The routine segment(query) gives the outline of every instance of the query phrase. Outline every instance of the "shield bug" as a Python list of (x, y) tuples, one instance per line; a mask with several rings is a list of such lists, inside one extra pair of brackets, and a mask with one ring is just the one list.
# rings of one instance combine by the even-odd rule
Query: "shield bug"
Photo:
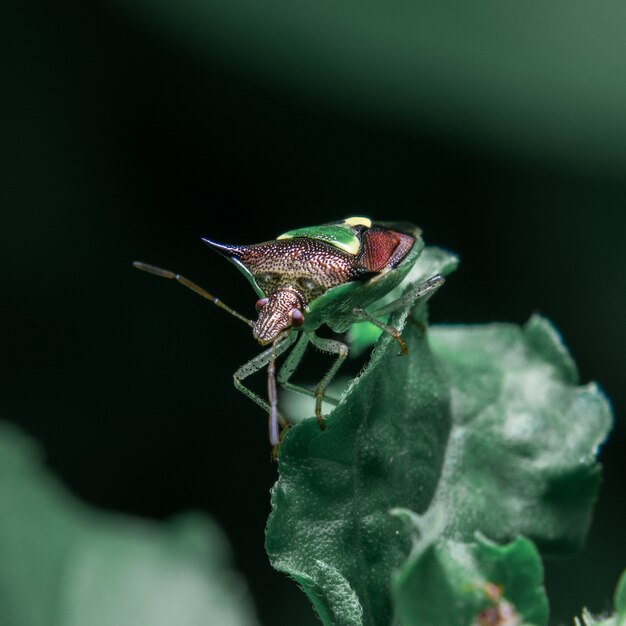
[[(431, 295), (445, 280), (439, 274), (418, 285), (408, 285), (402, 294), (390, 302), (384, 299), (405, 279), (424, 248), (420, 229), (410, 223), (392, 222), (375, 222), (365, 217), (351, 217), (339, 222), (291, 230), (270, 241), (252, 245), (227, 245), (204, 239), (205, 243), (231, 260), (248, 279), (259, 297), (256, 303), (257, 320), (250, 320), (229, 307), (213, 295), (181, 275), (139, 262), (133, 263), (136, 268), (179, 282), (251, 326), (254, 337), (266, 350), (240, 367), (234, 374), (234, 386), (269, 413), (269, 439), (273, 446), (279, 445), (279, 424), (286, 428), (287, 422), (277, 409), (276, 381), (283, 387), (315, 398), (315, 412), (320, 428), (326, 428), (322, 412), (322, 401), (338, 402), (324, 396), (327, 387), (348, 355), (349, 347), (341, 341), (317, 336), (316, 330), (325, 324), (336, 333), (344, 333), (354, 323), (370, 322), (395, 338), (403, 355), (408, 349), (399, 331), (382, 321), (389, 313)], [(313, 390), (289, 382), (309, 343), (336, 357), (331, 367)], [(245, 378), (267, 366), (268, 400), (262, 398), (243, 384)], [(275, 367), (276, 358), (293, 347), (277, 375)]]

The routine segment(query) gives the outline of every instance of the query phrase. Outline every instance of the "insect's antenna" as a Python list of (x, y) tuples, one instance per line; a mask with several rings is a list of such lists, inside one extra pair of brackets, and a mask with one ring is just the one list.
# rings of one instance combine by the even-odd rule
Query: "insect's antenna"
[(269, 421), (269, 438), (272, 446), (277, 446), (279, 442), (278, 415), (277, 406), (277, 395), (275, 369), (275, 361), (276, 359), (275, 350), (278, 338), (272, 343), (272, 349), (268, 366), (268, 398), (270, 406)]
[(203, 297), (242, 321), (248, 325), (253, 326), (254, 322), (248, 319), (234, 310), (217, 298), (201, 287), (185, 277), (179, 274), (147, 264), (137, 261), (133, 263), (134, 267), (145, 272), (168, 279), (174, 280)]

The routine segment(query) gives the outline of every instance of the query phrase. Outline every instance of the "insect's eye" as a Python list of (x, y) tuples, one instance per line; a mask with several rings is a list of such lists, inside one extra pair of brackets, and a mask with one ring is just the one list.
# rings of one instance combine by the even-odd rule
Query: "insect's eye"
[(255, 307), (257, 311), (259, 311), (267, 304), (268, 300), (268, 298), (266, 297), (261, 299), (260, 299), (256, 302)]
[(304, 321), (304, 315), (298, 308), (292, 309), (290, 314), (291, 322), (293, 327), (299, 327), (303, 325)]

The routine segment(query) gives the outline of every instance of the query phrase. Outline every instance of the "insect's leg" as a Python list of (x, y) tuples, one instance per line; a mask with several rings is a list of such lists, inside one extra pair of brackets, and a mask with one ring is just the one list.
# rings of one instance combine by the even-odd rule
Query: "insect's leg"
[(315, 412), (320, 428), (324, 429), (325, 425), (321, 410), (325, 390), (347, 357), (349, 352), (348, 346), (340, 341), (317, 337), (314, 333), (310, 333), (309, 338), (314, 346), (324, 351), (337, 355), (337, 358), (333, 364), (317, 386), (314, 393), (316, 401)]
[(406, 343), (402, 337), (400, 331), (397, 329), (384, 323), (363, 309), (361, 308), (354, 308), (353, 313), (355, 316), (371, 323), (390, 335), (397, 341), (400, 346), (401, 351), (398, 355), (407, 355), (407, 348)]
[(140, 262), (134, 262), (133, 266), (138, 269), (164, 278), (174, 280), (215, 304), (232, 315), (243, 321), (250, 326), (253, 326), (253, 321), (248, 319), (231, 308), (214, 296), (195, 283), (183, 276), (179, 274), (147, 264)]
[(361, 308), (354, 308), (353, 313), (356, 317), (370, 322), (392, 336), (399, 344), (401, 348), (400, 356), (407, 354), (407, 346), (399, 331), (395, 328), (384, 323), (377, 318), (393, 312), (402, 307), (415, 303), (425, 303), (445, 281), (444, 276), (437, 275), (410, 289), (397, 299), (390, 303), (372, 312), (368, 312)]
[(274, 449), (277, 447), (280, 440), (279, 433), (278, 410), (278, 405), (276, 383), (276, 371), (275, 367), (276, 355), (276, 348), (279, 340), (273, 340), (267, 371), (267, 381), (268, 399), (270, 408), (268, 420), (269, 439)]
[[(280, 385), (288, 390), (312, 397), (316, 397), (315, 391), (289, 382), (290, 377), (293, 375), (303, 357), (307, 346), (310, 340), (307, 333), (302, 333), (301, 338), (287, 357), (284, 363), (278, 373), (277, 380)], [(323, 399), (332, 404), (337, 405), (339, 401), (326, 395)]]
[[(293, 343), (297, 336), (296, 334), (291, 334), (281, 340), (237, 369), (233, 376), (235, 387), (271, 415), (272, 413), (272, 408), (270, 404), (243, 384), (242, 380), (260, 370), (268, 364), (273, 357), (279, 356), (289, 348)], [(278, 440), (277, 429), (274, 424), (270, 423), (270, 440), (273, 445), (278, 445)], [(283, 426), (287, 425), (286, 419), (277, 413), (277, 421)]]

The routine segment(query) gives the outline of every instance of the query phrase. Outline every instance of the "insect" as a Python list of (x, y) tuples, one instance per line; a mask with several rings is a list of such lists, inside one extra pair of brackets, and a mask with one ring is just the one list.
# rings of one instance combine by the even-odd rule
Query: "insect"
[[(364, 217), (351, 217), (339, 222), (291, 230), (270, 241), (253, 245), (226, 245), (203, 238), (205, 243), (231, 260), (248, 279), (259, 297), (256, 303), (257, 320), (251, 320), (235, 311), (213, 295), (183, 276), (145, 263), (134, 262), (136, 268), (176, 281), (207, 299), (249, 325), (256, 340), (267, 349), (240, 367), (234, 374), (234, 385), (269, 414), (269, 442), (276, 447), (280, 440), (280, 428), (289, 425), (278, 409), (276, 383), (287, 389), (313, 397), (315, 401), (315, 414), (321, 429), (325, 428), (321, 401), (338, 402), (325, 396), (325, 390), (348, 355), (349, 347), (341, 340), (319, 337), (315, 332), (324, 324), (336, 333), (344, 333), (354, 323), (370, 322), (392, 336), (399, 344), (402, 354), (406, 354), (407, 347), (399, 331), (380, 319), (400, 308), (430, 296), (445, 280), (439, 274), (420, 284), (409, 286), (405, 292), (391, 302), (379, 302), (403, 282), (424, 248), (420, 229), (410, 223), (392, 222), (376, 222)], [(299, 364), (309, 343), (336, 357), (332, 365), (313, 390), (289, 382)], [(244, 379), (267, 366), (267, 401), (243, 384)], [(276, 373), (276, 358), (292, 348), (280, 370)]]

